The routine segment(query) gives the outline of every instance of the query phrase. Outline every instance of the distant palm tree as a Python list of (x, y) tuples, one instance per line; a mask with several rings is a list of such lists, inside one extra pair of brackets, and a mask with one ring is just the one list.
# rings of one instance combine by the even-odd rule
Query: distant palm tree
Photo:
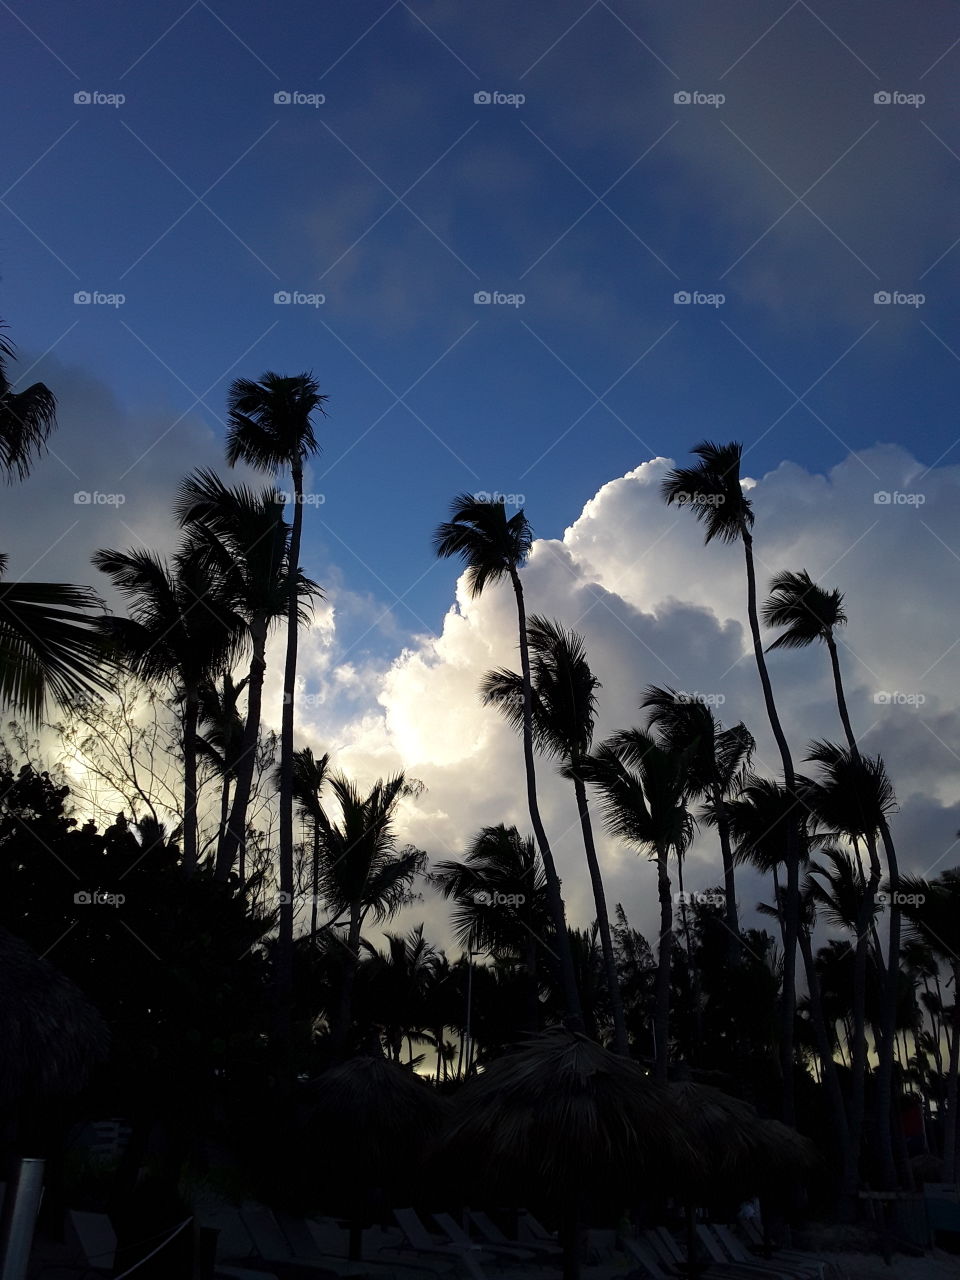
[(369, 957), (362, 963), (366, 973), (367, 1015), (369, 1020), (384, 1028), (390, 1055), (394, 1061), (400, 1062), (404, 1038), (408, 1044), (408, 1065), (415, 1066), (412, 1041), (427, 1038), (430, 1028), (429, 994), (439, 959), (437, 951), (424, 937), (424, 926), (422, 922), (405, 935), (386, 933), (387, 949), (385, 953), (364, 942)]
[[(562, 762), (562, 774), (573, 781), (585, 853), (591, 880), (617, 1053), (630, 1053), (603, 882), (593, 834), (586, 788), (579, 765), (592, 746), (596, 707), (596, 690), (601, 686), (587, 663), (583, 637), (544, 617), (534, 616), (528, 622), (527, 630), (531, 659), (533, 737), (536, 749)], [(522, 733), (524, 716), (524, 688), (522, 676), (503, 667), (485, 674), (481, 687), (484, 701), (497, 707), (514, 728)]]
[(221, 795), (220, 818), (217, 837), (217, 857), (225, 837), (228, 820), (231, 787), (236, 778), (238, 766), (243, 754), (244, 719), (238, 709), (238, 702), (247, 684), (247, 678), (235, 682), (229, 672), (224, 672), (219, 686), (213, 681), (203, 687), (200, 693), (199, 731), (196, 739), (198, 752), (212, 767), (221, 780)]
[(640, 707), (649, 710), (649, 722), (674, 748), (690, 752), (687, 773), (688, 795), (706, 801), (709, 822), (717, 827), (724, 875), (726, 925), (729, 932), (728, 955), (733, 960), (739, 954), (740, 938), (734, 865), (725, 801), (729, 793), (748, 767), (755, 748), (754, 739), (742, 722), (724, 730), (710, 707), (702, 700), (668, 688), (651, 685), (643, 692)]
[(42, 383), (36, 383), (19, 392), (14, 392), (7, 374), (6, 361), (15, 359), (14, 346), (2, 331), (3, 326), (0, 322), (0, 473), (9, 481), (26, 478), (35, 459), (43, 452), (47, 439), (56, 426), (57, 403), (54, 394)]
[(321, 795), (329, 773), (330, 754), (326, 752), (318, 758), (314, 756), (312, 749), (308, 747), (294, 752), (294, 796), (304, 821), (310, 821), (312, 828), (311, 894), (311, 921), (310, 932), (311, 940), (316, 940), (318, 915), (320, 860), (323, 814)]
[(423, 869), (426, 854), (410, 847), (399, 848), (395, 829), (396, 811), (400, 799), (411, 791), (403, 773), (376, 782), (366, 796), (342, 772), (330, 776), (329, 786), (340, 807), (340, 820), (335, 823), (322, 806), (318, 811), (321, 829), (319, 880), (320, 891), (334, 913), (329, 925), (346, 916), (348, 926), (346, 940), (340, 940), (345, 952), (338, 1011), (334, 1026), (334, 1045), (339, 1053), (347, 1047), (352, 1021), (352, 998), (363, 925), (369, 917), (380, 923), (390, 919), (409, 900), (411, 880)]
[(9, 557), (0, 553), (0, 701), (34, 722), (39, 721), (49, 698), (65, 710), (85, 696), (111, 687), (100, 628), (102, 601), (91, 589), (60, 583), (27, 583), (2, 580)]
[(225, 837), (217, 850), (216, 877), (226, 881), (243, 847), (257, 758), (268, 635), (273, 624), (288, 619), (292, 599), (296, 601), (301, 621), (306, 621), (311, 600), (322, 593), (317, 585), (298, 571), (296, 596), (292, 591), (289, 569), (290, 528), (284, 518), (283, 496), (275, 487), (256, 492), (245, 486), (228, 487), (213, 471), (202, 469), (189, 474), (180, 485), (175, 511), (188, 534), (190, 552), (223, 583), (222, 589), (245, 620), (251, 649), (243, 746), (237, 768), (237, 783)]
[[(308, 373), (290, 377), (267, 371), (258, 382), (239, 378), (231, 384), (228, 399), (228, 430), (226, 440), (226, 458), (231, 467), (239, 461), (273, 474), (288, 470), (291, 477), (294, 505), (287, 563), (295, 574), (299, 566), (303, 513), (303, 464), (320, 449), (312, 426), (314, 413), (323, 413), (327, 396), (321, 393), (316, 379)], [(298, 597), (291, 591), (288, 602), (287, 633), (281, 729), (279, 820), (279, 858), (280, 904), (276, 978), (277, 988), (277, 1023), (283, 1057), (289, 1058), (292, 1043), (294, 866), (293, 809), (294, 702), (296, 690), (299, 614)]]
[(546, 875), (548, 899), (559, 958), (561, 983), (568, 1023), (573, 1030), (582, 1030), (582, 1018), (567, 928), (560, 879), (539, 811), (535, 772), (531, 674), (524, 595), (519, 570), (526, 563), (532, 544), (532, 529), (522, 508), (508, 520), (504, 501), (480, 501), (468, 494), (460, 494), (452, 501), (450, 519), (438, 526), (434, 536), (434, 550), (441, 559), (456, 556), (466, 565), (467, 587), (473, 597), (480, 597), (486, 585), (508, 578), (513, 588), (517, 607), (519, 642), (524, 697), (523, 714), (523, 745), (528, 805), (532, 824)]
[(657, 741), (647, 730), (631, 729), (612, 736), (582, 762), (585, 778), (600, 791), (605, 824), (612, 835), (649, 852), (657, 862), (660, 930), (655, 991), (655, 1077), (665, 1083), (668, 1075), (671, 961), (673, 938), (673, 902), (668, 860), (671, 853), (682, 859), (693, 838), (695, 823), (686, 806), (686, 770), (690, 754)]
[[(704, 441), (691, 450), (700, 460), (694, 467), (672, 469), (661, 483), (666, 503), (687, 506), (706, 527), (705, 541), (740, 542), (744, 550), (747, 584), (747, 609), (756, 662), (769, 723), (779, 751), (785, 787), (794, 793), (794, 768), (791, 753), (780, 720), (765, 659), (758, 614), (752, 528), (755, 519), (751, 503), (742, 488), (740, 474), (742, 443), (720, 444)], [(794, 1062), (793, 1045), (796, 996), (796, 959), (800, 905), (799, 868), (799, 831), (794, 821), (787, 824), (785, 915), (783, 1025), (780, 1049), (783, 1073), (783, 1119), (794, 1123)]]
[(169, 566), (151, 551), (136, 549), (127, 552), (100, 550), (92, 557), (96, 567), (109, 576), (128, 603), (130, 618), (106, 616), (100, 621), (106, 641), (115, 657), (145, 681), (170, 687), (181, 706), (184, 768), (183, 864), (188, 873), (197, 866), (197, 733), (202, 689), (231, 666), (243, 641), (243, 620), (217, 590), (219, 585), (191, 554), (178, 553)]

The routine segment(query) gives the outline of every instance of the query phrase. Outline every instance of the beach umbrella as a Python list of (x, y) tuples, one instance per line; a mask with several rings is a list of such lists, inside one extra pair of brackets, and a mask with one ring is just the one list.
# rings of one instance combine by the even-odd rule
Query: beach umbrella
[(17, 937), (0, 927), (0, 1107), (8, 1114), (27, 1113), (39, 1104), (76, 1093), (86, 1085), (95, 1066), (107, 1058), (110, 1034), (102, 1017), (77, 986)]
[(334, 1066), (309, 1083), (310, 1107), (309, 1129), (331, 1156), (321, 1177), (327, 1176), (323, 1191), (347, 1202), (351, 1218), (350, 1257), (361, 1257), (363, 1214), (375, 1197), (382, 1200), (402, 1191), (405, 1203), (409, 1198), (409, 1185), (429, 1144), (437, 1138), (450, 1106), (425, 1079), (409, 1068), (380, 1056), (357, 1056)]
[(638, 1064), (567, 1030), (555, 1029), (524, 1041), (518, 1049), (489, 1064), (483, 1073), (465, 1086), (454, 1099), (452, 1119), (436, 1157), (441, 1167), (467, 1169), (477, 1186), (493, 1189), (501, 1202), (509, 1197), (519, 1204), (533, 1196), (551, 1206), (563, 1225), (564, 1277), (579, 1275), (579, 1222), (584, 1207), (592, 1202), (624, 1207), (660, 1184), (665, 1176), (692, 1178), (699, 1160), (668, 1090), (656, 1084)]

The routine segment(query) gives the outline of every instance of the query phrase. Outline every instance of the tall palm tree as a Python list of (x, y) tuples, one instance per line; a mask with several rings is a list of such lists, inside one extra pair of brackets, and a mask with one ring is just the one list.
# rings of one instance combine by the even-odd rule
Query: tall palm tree
[(649, 722), (673, 747), (690, 750), (687, 780), (689, 798), (705, 800), (711, 824), (716, 826), (721, 849), (725, 895), (725, 919), (729, 934), (728, 957), (734, 960), (739, 953), (740, 937), (734, 864), (725, 801), (729, 793), (748, 767), (755, 748), (754, 739), (741, 721), (729, 729), (723, 729), (710, 706), (700, 698), (689, 697), (673, 689), (651, 685), (643, 692), (640, 707), (649, 710)]
[[(791, 753), (781, 724), (764, 655), (758, 612), (752, 529), (755, 519), (751, 503), (742, 488), (740, 474), (742, 444), (734, 441), (724, 445), (704, 440), (691, 450), (700, 460), (693, 467), (673, 469), (661, 482), (665, 502), (689, 507), (706, 528), (705, 543), (717, 539), (726, 543), (741, 542), (744, 552), (747, 583), (747, 610), (756, 663), (768, 719), (780, 756), (784, 783), (789, 793), (794, 792), (794, 768)], [(799, 861), (800, 831), (793, 821), (787, 829), (785, 915), (783, 1024), (781, 1043), (784, 1120), (794, 1123), (794, 1060), (793, 1045), (796, 996), (796, 959), (800, 906)]]
[(320, 855), (322, 832), (322, 812), (321, 795), (328, 776), (330, 759), (329, 752), (315, 758), (311, 748), (307, 747), (294, 752), (294, 796), (299, 808), (302, 819), (310, 822), (312, 827), (311, 896), (311, 939), (315, 939), (317, 934), (319, 894)]
[(2, 331), (4, 327), (0, 321), (0, 473), (9, 481), (26, 478), (35, 459), (43, 452), (47, 439), (56, 426), (57, 403), (54, 394), (42, 383), (36, 383), (19, 392), (15, 392), (7, 374), (6, 361), (16, 359), (13, 345)]
[(275, 487), (256, 492), (245, 486), (228, 487), (212, 470), (202, 469), (189, 474), (181, 483), (175, 507), (182, 526), (187, 530), (191, 552), (217, 576), (235, 608), (245, 619), (251, 650), (244, 735), (237, 771), (237, 782), (226, 834), (217, 851), (216, 877), (226, 881), (244, 844), (257, 757), (268, 637), (273, 624), (288, 619), (291, 601), (296, 603), (301, 621), (307, 621), (311, 600), (321, 594), (319, 586), (297, 570), (295, 592), (289, 571), (291, 530), (284, 518), (283, 496)]
[(435, 864), (430, 877), (445, 898), (455, 900), (451, 920), (456, 941), (466, 949), (487, 949), (496, 960), (520, 960), (524, 970), (526, 990), (526, 1029), (534, 1033), (540, 1030), (540, 1011), (538, 966), (540, 941), (547, 935), (551, 920), (546, 898), (546, 881), (542, 863), (532, 837), (522, 837), (516, 827), (486, 826), (473, 838), (462, 861), (443, 860)]
[[(292, 483), (294, 505), (287, 560), (291, 578), (299, 568), (303, 513), (303, 463), (320, 449), (313, 426), (313, 414), (324, 411), (326, 398), (312, 374), (285, 376), (267, 371), (258, 382), (239, 378), (231, 384), (228, 397), (228, 430), (226, 440), (226, 458), (231, 467), (240, 461), (273, 475), (288, 469)], [(300, 614), (297, 592), (289, 592), (281, 732), (279, 816), (279, 877), (281, 889), (276, 979), (277, 987), (277, 1023), (283, 1056), (289, 1057), (292, 1037), (294, 869), (293, 802), (294, 711)]]
[(235, 682), (229, 672), (224, 672), (220, 685), (210, 682), (200, 691), (199, 730), (196, 738), (198, 753), (211, 765), (221, 781), (221, 796), (220, 819), (217, 835), (217, 856), (225, 837), (228, 820), (231, 788), (236, 779), (238, 766), (243, 754), (244, 719), (239, 712), (238, 703), (247, 684), (247, 678)]
[(28, 583), (2, 580), (9, 557), (0, 553), (0, 701), (34, 722), (39, 722), (48, 699), (67, 709), (82, 697), (111, 688), (100, 627), (102, 601), (91, 589), (60, 583)]
[(243, 621), (219, 591), (220, 583), (186, 550), (177, 554), (170, 565), (148, 550), (136, 549), (128, 551), (98, 550), (92, 559), (96, 567), (106, 574), (128, 602), (130, 617), (105, 616), (100, 623), (112, 653), (145, 681), (170, 687), (181, 707), (184, 772), (183, 868), (189, 873), (196, 868), (198, 854), (197, 831), (197, 735), (201, 690), (230, 667), (240, 648), (244, 631)]
[(528, 806), (547, 881), (547, 892), (560, 964), (561, 983), (569, 1027), (577, 1031), (582, 1029), (581, 1010), (567, 928), (560, 879), (539, 811), (535, 772), (531, 674), (524, 595), (519, 571), (527, 560), (532, 544), (532, 529), (522, 508), (508, 520), (504, 501), (480, 501), (468, 494), (460, 494), (452, 501), (449, 520), (438, 526), (434, 536), (434, 550), (440, 558), (459, 557), (466, 566), (467, 589), (477, 599), (487, 585), (509, 578), (514, 591), (517, 610), (523, 694), (523, 746)]
[(646, 730), (632, 729), (618, 733), (606, 741), (581, 763), (586, 779), (600, 790), (604, 820), (610, 834), (648, 851), (656, 859), (660, 910), (660, 931), (655, 989), (655, 1077), (665, 1082), (668, 1074), (671, 960), (673, 939), (673, 905), (669, 867), (669, 854), (674, 853), (681, 860), (692, 840), (696, 824), (686, 805), (686, 770), (690, 754), (658, 741)]
[(838, 589), (828, 590), (818, 585), (805, 569), (798, 572), (783, 571), (770, 581), (769, 595), (762, 608), (762, 619), (767, 627), (784, 627), (783, 633), (770, 645), (769, 649), (802, 648), (819, 641), (826, 644), (830, 659), (840, 719), (851, 751), (856, 751), (856, 742), (848, 715), (834, 631), (848, 622), (843, 607), (844, 596)]
[(412, 790), (402, 773), (376, 782), (365, 797), (355, 783), (339, 772), (330, 777), (329, 786), (340, 808), (339, 822), (333, 821), (322, 806), (318, 811), (321, 830), (319, 881), (320, 891), (333, 912), (333, 919), (347, 918), (345, 953), (338, 1011), (334, 1028), (334, 1046), (339, 1053), (347, 1047), (352, 1021), (352, 999), (363, 926), (369, 917), (379, 923), (391, 919), (409, 899), (411, 882), (423, 868), (426, 856), (422, 851), (398, 845), (395, 823), (398, 802)]
[[(573, 781), (579, 819), (591, 881), (610, 1004), (616, 1052), (630, 1053), (601, 870), (594, 840), (586, 788), (579, 764), (592, 747), (596, 708), (596, 691), (601, 685), (588, 666), (583, 637), (542, 616), (532, 616), (527, 625), (532, 683), (531, 699), (534, 746), (542, 753), (562, 762), (562, 773)], [(502, 668), (487, 673), (480, 686), (485, 703), (497, 706), (514, 728), (522, 733), (524, 716), (524, 686), (521, 674)]]

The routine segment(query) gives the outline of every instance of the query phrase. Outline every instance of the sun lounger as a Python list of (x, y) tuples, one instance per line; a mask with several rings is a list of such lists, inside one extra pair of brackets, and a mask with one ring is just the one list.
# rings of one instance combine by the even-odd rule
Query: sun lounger
[(117, 1244), (117, 1237), (110, 1219), (106, 1214), (68, 1209), (66, 1216), (66, 1238), (69, 1244), (81, 1254), (88, 1267), (109, 1274), (113, 1274)]
[(410, 1247), (415, 1251), (429, 1257), (445, 1256), (455, 1258), (474, 1280), (486, 1280), (480, 1261), (489, 1259), (489, 1255), (485, 1255), (479, 1245), (462, 1246), (439, 1241), (430, 1235), (412, 1208), (394, 1210), (394, 1216)]
[(484, 1240), (490, 1246), (515, 1246), (536, 1254), (539, 1259), (556, 1260), (562, 1256), (562, 1248), (548, 1237), (543, 1240), (518, 1242), (510, 1240), (506, 1235), (484, 1211), (468, 1210), (468, 1215), (477, 1228)]
[[(689, 1274), (688, 1259), (679, 1244), (667, 1228), (652, 1228), (643, 1234), (642, 1241), (654, 1255), (665, 1273), (670, 1276), (685, 1276)], [(752, 1268), (740, 1267), (730, 1262), (716, 1262), (707, 1250), (707, 1260), (698, 1260), (697, 1273), (709, 1280), (761, 1280), (760, 1273)], [(764, 1273), (768, 1280), (777, 1280), (778, 1274), (774, 1268)], [(781, 1276), (778, 1280), (796, 1280), (796, 1277)]]
[(697, 1237), (712, 1265), (727, 1270), (734, 1268), (742, 1275), (760, 1277), (764, 1276), (769, 1277), (779, 1276), (782, 1280), (809, 1280), (813, 1277), (823, 1280), (822, 1269), (818, 1264), (813, 1270), (797, 1268), (790, 1265), (781, 1264), (779, 1260), (761, 1260), (748, 1256), (744, 1261), (732, 1259), (725, 1251), (709, 1226), (701, 1223), (696, 1226)]
[[(797, 1250), (776, 1250), (775, 1256), (769, 1260), (776, 1267), (820, 1278), (837, 1270), (836, 1265), (829, 1260)], [(749, 1252), (726, 1225), (715, 1223), (709, 1227), (719, 1240), (723, 1248), (732, 1261), (739, 1263), (763, 1263), (769, 1261)]]
[(470, 1249), (481, 1247), (496, 1256), (501, 1256), (516, 1262), (528, 1262), (534, 1260), (535, 1255), (532, 1249), (528, 1249), (505, 1240), (503, 1244), (485, 1243), (479, 1247), (464, 1229), (449, 1213), (433, 1213), (433, 1217), (438, 1226), (445, 1232), (451, 1243)]

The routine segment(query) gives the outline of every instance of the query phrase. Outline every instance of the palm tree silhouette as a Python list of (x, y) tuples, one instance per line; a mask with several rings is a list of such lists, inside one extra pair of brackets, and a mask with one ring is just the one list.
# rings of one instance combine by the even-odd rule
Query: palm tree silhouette
[[(231, 467), (241, 461), (274, 475), (287, 468), (291, 476), (294, 506), (287, 561), (291, 577), (299, 567), (303, 512), (303, 464), (319, 450), (312, 419), (315, 412), (323, 413), (326, 399), (313, 375), (306, 373), (290, 377), (267, 371), (258, 382), (237, 378), (229, 389), (226, 458)], [(293, 805), (294, 703), (296, 689), (299, 613), (297, 593), (289, 593), (281, 734), (279, 815), (279, 860), (280, 902), (277, 959), (277, 1023), (284, 1057), (288, 1057), (292, 1032), (294, 872)]]
[(655, 1077), (665, 1083), (668, 1073), (671, 962), (673, 938), (673, 902), (669, 869), (670, 853), (682, 859), (694, 835), (695, 823), (686, 806), (686, 771), (690, 753), (658, 741), (647, 730), (631, 729), (615, 734), (581, 762), (585, 778), (600, 790), (604, 822), (610, 834), (650, 852), (657, 864), (660, 930), (655, 988)]
[(199, 730), (196, 739), (198, 753), (209, 763), (221, 780), (220, 820), (217, 835), (217, 857), (224, 840), (228, 821), (231, 787), (236, 779), (238, 766), (243, 754), (244, 719), (238, 709), (238, 702), (247, 684), (247, 678), (235, 682), (229, 672), (224, 672), (219, 686), (212, 681), (202, 688), (200, 693)]
[(288, 557), (291, 531), (283, 516), (283, 496), (275, 487), (256, 492), (245, 486), (227, 487), (214, 471), (201, 469), (186, 477), (180, 486), (175, 507), (181, 524), (187, 531), (191, 554), (218, 576), (234, 607), (245, 619), (251, 650), (244, 738), (237, 768), (237, 784), (225, 836), (217, 850), (216, 877), (226, 881), (243, 846), (257, 756), (266, 661), (265, 650), (271, 626), (288, 617), (291, 599), (296, 598), (301, 622), (307, 620), (312, 599), (322, 594), (319, 587), (298, 570), (296, 596), (292, 596)]
[(127, 600), (131, 617), (104, 616), (100, 624), (112, 653), (145, 681), (170, 687), (181, 706), (184, 774), (183, 865), (188, 874), (197, 866), (197, 734), (202, 689), (231, 666), (242, 644), (245, 624), (220, 591), (221, 584), (187, 551), (180, 551), (169, 565), (152, 552), (140, 548), (124, 552), (104, 549), (94, 553), (93, 564), (112, 579), (114, 585)]
[(740, 938), (734, 865), (725, 802), (730, 791), (744, 775), (755, 749), (754, 739), (742, 722), (724, 730), (710, 707), (702, 699), (683, 694), (673, 689), (649, 685), (641, 698), (640, 708), (649, 710), (649, 722), (673, 748), (690, 751), (687, 775), (688, 794), (691, 799), (703, 799), (706, 803), (708, 821), (717, 827), (724, 877), (726, 926), (729, 932), (728, 955), (733, 960), (739, 955)]
[(36, 383), (20, 392), (14, 392), (7, 373), (6, 361), (15, 359), (15, 348), (2, 331), (4, 327), (0, 321), (0, 473), (9, 481), (26, 478), (34, 461), (44, 450), (47, 439), (56, 426), (57, 403), (54, 394), (42, 383)]
[[(562, 762), (561, 773), (573, 781), (586, 858), (590, 874), (617, 1052), (628, 1055), (629, 1047), (601, 871), (595, 845), (585, 784), (580, 769), (580, 762), (591, 750), (596, 710), (596, 690), (600, 687), (587, 662), (582, 636), (540, 616), (532, 616), (527, 625), (532, 685), (531, 703), (534, 744), (539, 751)], [(523, 732), (524, 690), (522, 675), (502, 668), (487, 673), (480, 685), (484, 701), (498, 708), (515, 730)]]
[(529, 813), (545, 871), (549, 908), (552, 916), (568, 1025), (575, 1030), (582, 1030), (581, 1011), (568, 935), (560, 880), (540, 814), (537, 794), (533, 738), (532, 687), (524, 596), (519, 571), (527, 560), (532, 544), (532, 529), (522, 508), (508, 520), (504, 501), (480, 501), (468, 494), (460, 494), (452, 501), (449, 520), (438, 526), (434, 536), (434, 550), (440, 558), (458, 556), (466, 566), (467, 587), (473, 597), (478, 599), (487, 585), (509, 578), (514, 591), (517, 609), (523, 695), (523, 745)]
[(310, 936), (312, 941), (316, 938), (319, 900), (319, 879), (323, 813), (321, 801), (321, 793), (328, 777), (330, 758), (329, 752), (315, 758), (311, 748), (307, 747), (294, 752), (293, 792), (302, 819), (312, 824), (311, 895), (311, 917)]
[[(661, 483), (665, 502), (688, 507), (706, 527), (705, 543), (715, 539), (727, 543), (741, 542), (745, 556), (748, 618), (767, 717), (780, 754), (783, 779), (789, 793), (794, 791), (794, 768), (790, 750), (780, 721), (765, 660), (758, 615), (752, 529), (755, 519), (751, 503), (744, 493), (740, 478), (742, 444), (734, 441), (724, 445), (704, 440), (691, 450), (700, 460), (694, 467), (672, 469)], [(799, 924), (799, 832), (793, 821), (786, 826), (786, 871), (783, 1018), (781, 1053), (783, 1077), (783, 1118), (791, 1124), (794, 1118), (794, 1065), (793, 1042), (796, 999), (796, 954)]]

